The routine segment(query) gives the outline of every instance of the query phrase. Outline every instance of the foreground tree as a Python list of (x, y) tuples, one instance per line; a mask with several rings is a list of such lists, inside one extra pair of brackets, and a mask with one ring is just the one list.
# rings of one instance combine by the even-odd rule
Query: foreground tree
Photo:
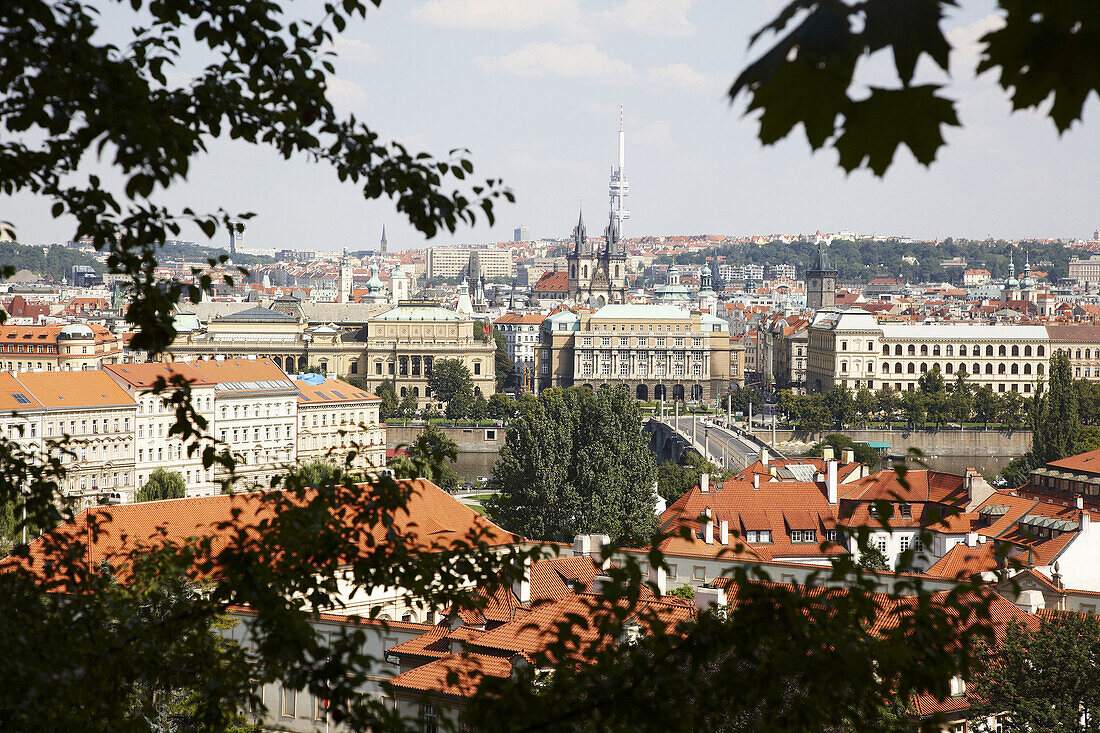
[(186, 486), (183, 475), (176, 471), (169, 472), (163, 469), (156, 469), (150, 475), (145, 485), (135, 493), (135, 500), (139, 502), (184, 498), (186, 494)]
[(531, 538), (571, 541), (577, 533), (604, 532), (617, 542), (645, 543), (654, 529), (656, 465), (641, 435), (641, 416), (638, 404), (625, 385), (605, 385), (595, 392), (583, 387), (544, 390), (535, 401), (523, 404), (508, 430), (506, 441), (493, 472), (494, 484), (500, 487), (500, 493), (487, 504), (491, 515), (505, 528)]
[(1095, 615), (1069, 612), (1057, 612), (1040, 618), (1033, 630), (1013, 623), (999, 644), (985, 646), (980, 650), (978, 674), (969, 687), (972, 701), (972, 721), (976, 726), (990, 716), (997, 716), (1004, 733), (1029, 733), (1033, 731), (1071, 732), (1096, 731), (1100, 725), (1097, 716), (1100, 706), (1100, 622)]
[(722, 481), (728, 478), (730, 474), (704, 458), (694, 451), (686, 451), (681, 462), (668, 460), (657, 466), (657, 493), (669, 503), (674, 501), (691, 489), (699, 484), (700, 477), (705, 471), (713, 481)]

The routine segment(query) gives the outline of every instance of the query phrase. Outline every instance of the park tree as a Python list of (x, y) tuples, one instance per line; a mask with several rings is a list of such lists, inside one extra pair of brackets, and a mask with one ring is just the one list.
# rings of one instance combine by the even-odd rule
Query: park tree
[(135, 501), (141, 502), (183, 498), (186, 494), (186, 486), (183, 475), (176, 471), (169, 471), (162, 469), (155, 469), (149, 476), (144, 486), (135, 492)]
[(1080, 416), (1077, 390), (1074, 386), (1068, 354), (1061, 350), (1054, 352), (1049, 361), (1049, 379), (1047, 392), (1036, 394), (1032, 412), (1033, 445), (1031, 451), (1035, 464), (1039, 465), (1066, 457), (1077, 452), (1080, 429)]
[(911, 428), (919, 428), (924, 424), (926, 416), (927, 404), (927, 399), (924, 393), (918, 390), (909, 390), (902, 393), (901, 405), (904, 418)]
[(383, 381), (376, 391), (376, 395), (381, 399), (379, 412), (380, 420), (385, 421), (393, 417), (397, 416), (399, 404), (394, 385), (392, 381)]
[(888, 386), (884, 386), (875, 393), (876, 404), (876, 408), (888, 425), (896, 419), (901, 410), (901, 398), (897, 391)]
[(473, 398), (473, 390), (472, 377), (468, 368), (460, 359), (443, 358), (434, 361), (432, 372), (428, 381), (433, 398), (446, 404), (458, 400), (456, 407), (465, 417)]
[(670, 503), (674, 501), (699, 483), (700, 477), (705, 471), (714, 481), (723, 481), (730, 477), (730, 472), (725, 471), (712, 462), (706, 460), (695, 451), (686, 451), (679, 462), (671, 460), (663, 462), (657, 466), (657, 493)]
[(997, 716), (1000, 729), (1007, 733), (1028, 733), (1039, 730), (1071, 732), (1096, 730), (1096, 716), (1100, 710), (1100, 622), (1095, 615), (1070, 612), (1057, 612), (1039, 618), (1030, 629), (1013, 621), (1001, 642), (984, 646), (980, 649), (976, 675), (967, 688), (972, 703), (971, 719), (975, 725), (991, 716)]
[(923, 394), (927, 396), (935, 394), (939, 394), (945, 391), (945, 381), (937, 365), (930, 370), (922, 374), (918, 379), (918, 387)]
[(785, 418), (788, 424), (792, 424), (797, 423), (798, 419), (799, 401), (797, 396), (789, 389), (780, 391), (777, 402), (779, 411)]
[(870, 390), (865, 387), (860, 387), (855, 394), (855, 411), (861, 421), (869, 421), (874, 415), (876, 411), (876, 402), (875, 397)]
[(996, 420), (999, 414), (999, 401), (991, 386), (987, 384), (983, 384), (975, 391), (973, 412), (976, 420), (986, 425)]
[(494, 484), (501, 490), (487, 505), (492, 516), (505, 528), (531, 538), (570, 541), (578, 533), (603, 532), (617, 542), (646, 542), (654, 528), (656, 464), (642, 437), (640, 407), (625, 385), (603, 385), (595, 392), (583, 387), (545, 389), (535, 401), (522, 405), (516, 418), (509, 425), (505, 443), (493, 471)]
[(458, 486), (458, 477), (452, 465), (458, 459), (458, 447), (456, 442), (448, 436), (444, 430), (429, 423), (424, 428), (410, 445), (404, 446), (405, 454), (398, 453), (388, 463), (388, 467), (393, 469), (398, 478), (424, 477), (451, 492)]
[(500, 330), (494, 329), (492, 332), (496, 349), (495, 356), (496, 389), (500, 391), (509, 386), (515, 386), (515, 364), (509, 356), (505, 336)]
[(969, 420), (973, 409), (974, 399), (969, 381), (969, 376), (965, 367), (960, 367), (953, 384), (949, 401), (949, 408), (952, 418), (961, 425)]
[(469, 415), (472, 420), (478, 421), (485, 420), (488, 416), (488, 403), (484, 396), (479, 393), (474, 398), (470, 407)]
[(851, 391), (845, 384), (835, 384), (825, 396), (826, 408), (833, 423), (836, 427), (841, 428), (852, 424), (855, 416), (855, 405)]
[(809, 433), (819, 432), (830, 423), (830, 414), (824, 394), (810, 394), (799, 400), (798, 419), (797, 426), (798, 430)]
[(517, 406), (516, 401), (509, 397), (506, 393), (500, 392), (496, 392), (489, 398), (487, 408), (487, 414), (490, 419), (504, 421), (510, 420), (516, 413)]
[(876, 466), (879, 460), (879, 454), (866, 443), (858, 443), (852, 440), (848, 435), (833, 433), (826, 436), (807, 451), (805, 455), (812, 457), (822, 457), (824, 447), (831, 447), (837, 460), (841, 457), (841, 450), (850, 449), (854, 452), (855, 460), (872, 468)]

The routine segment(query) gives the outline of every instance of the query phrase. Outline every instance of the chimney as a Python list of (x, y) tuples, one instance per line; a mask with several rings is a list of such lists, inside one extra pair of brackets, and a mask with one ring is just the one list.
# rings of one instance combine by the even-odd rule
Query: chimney
[(761, 446), (759, 454), (759, 459), (762, 465), (766, 467), (769, 465), (770, 457), (766, 447), (765, 446)]
[(606, 534), (593, 534), (591, 537), (591, 557), (593, 561), (601, 571), (605, 571), (609, 569), (611, 564), (610, 537)]
[(704, 512), (705, 518), (703, 526), (703, 538), (707, 545), (713, 544), (714, 540), (714, 523), (712, 515), (711, 508), (707, 507)]
[(724, 519), (719, 521), (719, 543), (724, 546), (728, 545), (729, 535), (729, 521)]
[(524, 604), (529, 603), (531, 599), (530, 588), (530, 574), (531, 561), (530, 557), (525, 557), (523, 563), (523, 573), (522, 577), (513, 581), (512, 588), (520, 603)]
[(1080, 516), (1079, 524), (1080, 532), (1084, 533), (1090, 529), (1091, 523), (1091, 517), (1090, 512), (1086, 510), (1082, 510)]
[(580, 534), (575, 536), (573, 546), (573, 552), (574, 556), (591, 556), (592, 549), (591, 544), (591, 536), (586, 534)]
[(1079, 510), (1084, 510), (1084, 504), (1083, 497), (1079, 496), (1075, 500), (1075, 508)]
[(966, 545), (972, 548), (978, 546), (979, 542), (979, 537), (978, 533), (974, 532), (967, 532), (966, 535)]
[(726, 593), (724, 589), (718, 588), (701, 587), (695, 590), (695, 597), (696, 607), (698, 611), (703, 612), (716, 607), (723, 607), (727, 605)]
[(854, 449), (846, 448), (841, 451), (841, 461), (846, 464), (855, 462), (855, 456)]
[(753, 482), (754, 490), (758, 491), (760, 483), (760, 474), (754, 473), (753, 476)]
[(701, 493), (705, 494), (709, 492), (709, 474), (704, 471), (704, 472), (700, 474), (699, 480), (700, 492)]
[(605, 591), (613, 582), (612, 578), (608, 575), (600, 573), (594, 576), (590, 591), (597, 594), (603, 594)]
[(664, 596), (667, 592), (667, 577), (664, 567), (658, 565), (649, 567), (648, 576), (649, 581), (656, 589), (657, 596)]
[(823, 449), (823, 460), (828, 461), (834, 460), (835, 454), (833, 446), (824, 446)]
[(826, 467), (826, 487), (828, 503), (835, 506), (838, 502), (838, 491), (837, 462), (834, 460), (828, 460)]

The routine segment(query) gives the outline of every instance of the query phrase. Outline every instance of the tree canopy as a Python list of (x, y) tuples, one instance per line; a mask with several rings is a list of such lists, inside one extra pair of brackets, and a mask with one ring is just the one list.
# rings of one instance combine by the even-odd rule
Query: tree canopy
[(186, 486), (183, 475), (176, 471), (169, 471), (162, 469), (155, 469), (149, 476), (145, 485), (135, 492), (135, 500), (140, 502), (183, 498), (186, 493)]
[(511, 421), (500, 457), (493, 470), (493, 478), (500, 491), (487, 505), (492, 516), (505, 528), (529, 538), (571, 541), (577, 533), (605, 532), (616, 542), (645, 543), (654, 528), (656, 463), (641, 435), (641, 415), (638, 404), (625, 385), (604, 385), (594, 392), (586, 387), (554, 388), (542, 391), (536, 400), (520, 403), (519, 414)]

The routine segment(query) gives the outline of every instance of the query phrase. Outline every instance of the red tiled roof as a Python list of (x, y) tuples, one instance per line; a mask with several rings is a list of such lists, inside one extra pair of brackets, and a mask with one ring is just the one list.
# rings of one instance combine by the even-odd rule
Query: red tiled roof
[(547, 272), (542, 275), (533, 290), (537, 292), (564, 292), (568, 291), (568, 272), (562, 271)]

